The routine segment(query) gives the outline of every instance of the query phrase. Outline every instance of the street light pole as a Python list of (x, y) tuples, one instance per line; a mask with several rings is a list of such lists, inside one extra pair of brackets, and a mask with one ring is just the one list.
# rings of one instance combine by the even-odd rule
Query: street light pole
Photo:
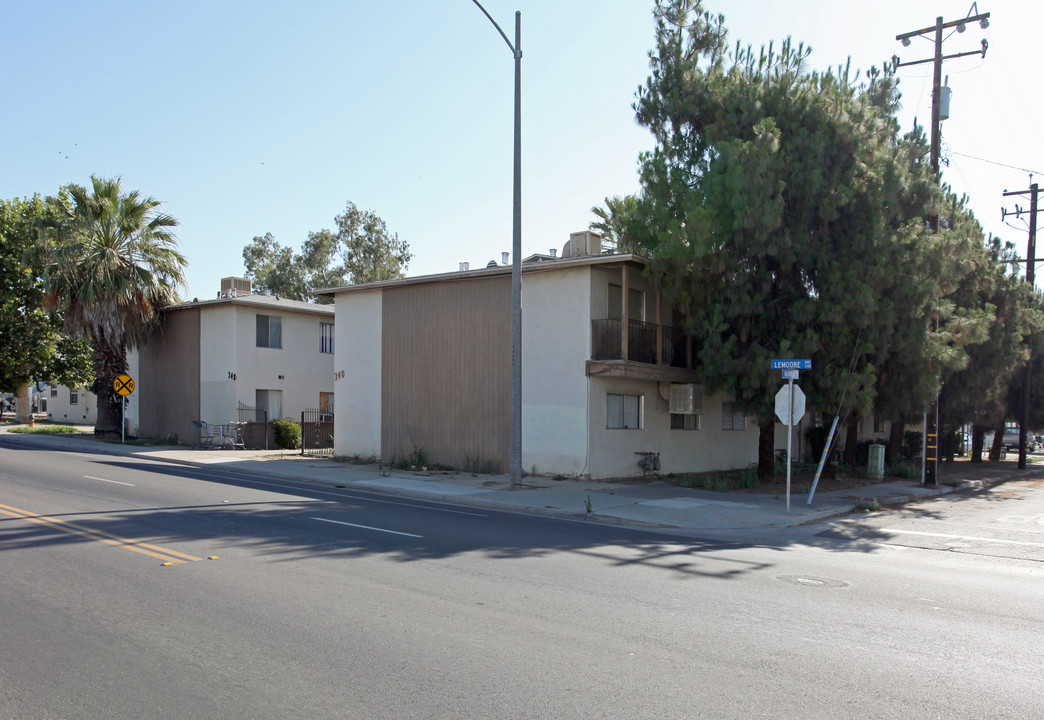
[(509, 473), (512, 487), (521, 485), (522, 469), (522, 338), (521, 285), (521, 65), (522, 52), (521, 47), (520, 11), (515, 12), (515, 40), (514, 45), (478, 0), (472, 0), (491, 22), (506, 42), (514, 58), (514, 140), (513, 193), (512, 288), (511, 347), (510, 436)]

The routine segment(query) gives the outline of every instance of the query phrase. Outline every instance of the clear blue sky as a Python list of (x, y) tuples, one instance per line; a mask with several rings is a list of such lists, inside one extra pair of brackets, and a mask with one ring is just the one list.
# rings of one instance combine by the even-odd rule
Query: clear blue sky
[[(222, 276), (243, 274), (242, 249), (254, 236), (272, 232), (280, 243), (298, 249), (309, 232), (331, 226), (348, 199), (382, 216), (414, 253), (409, 275), (454, 271), (462, 260), (481, 266), (511, 246), (512, 58), (507, 45), (471, 0), (244, 2), (1, 1), (0, 62), (5, 71), (0, 123), (0, 198), (54, 193), (62, 183), (88, 183), (91, 175), (122, 176), (125, 186), (155, 196), (182, 223), (178, 236), (190, 263), (185, 298), (215, 296)], [(637, 191), (637, 154), (652, 145), (649, 134), (635, 124), (631, 103), (648, 73), (647, 53), (653, 42), (652, 0), (484, 0), (485, 7), (512, 38), (515, 9), (522, 12), (523, 86), (523, 255), (562, 247), (570, 232), (587, 228), (591, 207), (609, 196)], [(968, 157), (1044, 172), (1039, 40), (1044, 23), (1044, 3), (1034, 0), (986, 0), (978, 10), (992, 13), (990, 28), (947, 37), (945, 54), (976, 49), (982, 36), (991, 43), (986, 57), (946, 61), (944, 71), (953, 90), (952, 117), (943, 123), (944, 179), (969, 196), (984, 228), (1025, 247), (1026, 227), (1001, 224), (1002, 191), (1028, 188), (1028, 173)], [(851, 55), (854, 67), (864, 68), (898, 54), (905, 60), (931, 57), (932, 43), (922, 39), (903, 49), (894, 35), (968, 15), (970, 1), (879, 0), (879, 2), (707, 0), (707, 9), (724, 13), (732, 38), (757, 46), (789, 36), (813, 46), (812, 67), (836, 66)], [(930, 119), (931, 64), (901, 70), (905, 125)]]

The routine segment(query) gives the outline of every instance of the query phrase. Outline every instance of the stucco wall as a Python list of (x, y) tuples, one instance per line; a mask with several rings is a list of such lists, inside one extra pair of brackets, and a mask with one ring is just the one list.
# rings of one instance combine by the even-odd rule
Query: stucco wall
[[(240, 392), (252, 382), (245, 371), (239, 367), (240, 347), (254, 348), (255, 340), (253, 334), (246, 338), (237, 327), (239, 312), (230, 302), (202, 307), (200, 315), (199, 384), (198, 391), (201, 420), (211, 424), (222, 424), (238, 420), (237, 400), (241, 399)], [(253, 406), (253, 392), (251, 388), (249, 405)], [(248, 341), (250, 345), (244, 346), (240, 344)], [(237, 378), (230, 377), (230, 373)]]
[[(739, 469), (757, 461), (758, 428), (749, 421), (744, 430), (722, 430), (722, 404), (730, 399), (726, 393), (706, 394), (703, 399), (699, 430), (670, 429), (669, 403), (661, 396), (658, 383), (649, 381), (591, 377), (591, 442), (590, 473), (593, 478), (620, 477), (642, 475), (639, 452), (660, 452), (661, 474)], [(606, 429), (606, 396), (610, 393), (642, 396), (643, 424), (642, 429)]]
[(367, 292), (346, 293), (336, 297), (336, 335), (334, 375), (335, 408), (334, 453), (339, 456), (379, 457), (381, 452), (381, 425), (382, 309), (383, 291), (379, 289)]
[[(238, 420), (238, 403), (253, 408), (257, 389), (281, 391), (281, 416), (299, 419), (302, 409), (319, 408), (320, 392), (334, 392), (333, 370), (334, 354), (320, 352), (320, 322), (334, 322), (334, 315), (318, 315), (280, 307), (229, 303), (208, 307), (202, 314), (200, 364), (200, 403), (202, 420), (218, 424)], [(281, 348), (256, 347), (256, 318), (259, 314), (281, 318)]]
[(582, 267), (563, 271), (525, 274), (523, 286), (523, 352), (522, 463), (524, 471), (542, 474), (580, 475), (587, 472), (588, 421), (587, 381), (584, 370), (586, 361), (590, 358), (590, 316), (585, 310), (589, 307), (591, 294), (591, 271)]

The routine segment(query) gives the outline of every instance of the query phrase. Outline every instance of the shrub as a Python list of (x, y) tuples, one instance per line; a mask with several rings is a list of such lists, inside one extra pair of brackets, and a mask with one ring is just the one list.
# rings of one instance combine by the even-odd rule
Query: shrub
[(274, 430), (276, 444), (279, 448), (288, 449), (300, 449), (302, 442), (302, 431), (300, 425), (291, 418), (281, 418), (276, 420), (272, 423)]
[(812, 458), (820, 458), (826, 444), (826, 440), (829, 434), (829, 428), (820, 426), (822, 427), (810, 427), (806, 432), (806, 437), (808, 441)]
[(905, 431), (903, 438), (903, 459), (912, 459), (921, 457), (923, 446), (923, 436), (921, 432), (917, 431)]

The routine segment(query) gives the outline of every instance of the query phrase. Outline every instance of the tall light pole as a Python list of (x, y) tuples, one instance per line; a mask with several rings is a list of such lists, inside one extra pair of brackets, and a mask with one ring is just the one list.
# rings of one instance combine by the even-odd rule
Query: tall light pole
[(511, 346), (512, 352), (510, 402), (510, 444), (509, 473), (512, 486), (520, 486), (522, 474), (522, 323), (521, 300), (521, 113), (520, 109), (521, 95), (521, 48), (520, 11), (515, 12), (515, 40), (514, 45), (478, 0), (472, 0), (491, 22), (507, 44), (514, 58), (514, 156), (513, 181), (512, 293)]
[[(932, 58), (900, 63), (898, 57), (892, 57), (895, 68), (933, 62), (933, 79), (930, 154), (931, 169), (936, 183), (940, 183), (941, 133), (940, 129), (942, 93), (941, 78), (943, 60), (979, 54), (985, 57), (988, 44), (984, 38), (981, 42), (981, 50), (943, 55), (942, 46), (944, 40), (943, 29), (955, 28), (960, 34), (965, 31), (969, 22), (979, 22), (982, 29), (989, 27), (990, 12), (972, 16), (969, 10), (969, 17), (944, 23), (942, 16), (937, 17), (935, 25), (895, 36), (905, 46), (909, 46), (912, 38), (923, 36), (934, 36), (934, 54)], [(924, 415), (924, 428), (922, 485), (936, 486), (938, 482), (939, 431), (938, 424), (938, 394)], [(929, 211), (929, 222), (932, 233), (937, 234), (939, 230), (939, 210), (937, 205)], [(937, 319), (933, 317), (928, 325), (932, 331), (937, 330)], [(973, 3), (972, 9), (977, 10), (977, 5)]]

